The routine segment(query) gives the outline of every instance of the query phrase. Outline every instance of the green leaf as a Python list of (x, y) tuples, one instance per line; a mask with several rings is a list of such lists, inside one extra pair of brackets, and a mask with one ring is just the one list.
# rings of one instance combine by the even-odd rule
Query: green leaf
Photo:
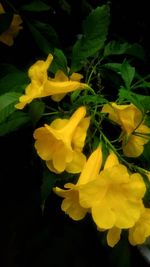
[(125, 61), (122, 63), (121, 70), (120, 69), (121, 73), (120, 73), (122, 78), (124, 81), (125, 85), (127, 89), (130, 89), (130, 86), (133, 80), (135, 73), (135, 68), (130, 65), (127, 61)]
[(30, 30), (37, 45), (41, 50), (43, 52), (47, 55), (50, 53), (53, 53), (54, 47), (58, 45), (58, 38), (56, 33), (54, 29), (48, 24), (40, 22), (36, 20), (28, 20), (28, 22), (27, 23)]
[(1, 123), (6, 120), (7, 117), (16, 110), (14, 106), (18, 101), (18, 99), (20, 96), (20, 94), (15, 92), (9, 92), (11, 93), (6, 93), (0, 96), (0, 123)]
[(112, 55), (118, 55), (125, 54), (125, 53), (127, 50), (128, 49), (132, 46), (126, 42), (124, 43), (120, 43), (116, 41), (112, 41), (110, 42), (105, 46), (104, 53), (104, 57), (106, 57)]
[(41, 188), (41, 201), (43, 205), (45, 201), (49, 195), (52, 189), (55, 185), (57, 178), (55, 175), (55, 174), (52, 173), (48, 170), (44, 170), (43, 175), (42, 183)]
[(0, 94), (2, 94), (8, 92), (15, 91), (13, 92), (18, 92), (22, 93), (27, 85), (29, 80), (27, 75), (28, 74), (18, 70), (15, 72), (13, 72), (9, 73), (1, 79), (0, 80)]
[(9, 27), (12, 21), (13, 17), (13, 13), (3, 13), (5, 14), (0, 14), (0, 34), (6, 31)]
[(90, 104), (90, 103), (95, 105), (97, 104), (101, 104), (108, 103), (108, 102), (103, 96), (97, 95), (95, 96), (89, 95), (85, 96), (81, 96), (76, 100), (75, 104), (79, 105), (80, 103), (80, 105), (85, 104)]
[(33, 123), (33, 125), (37, 125), (36, 124), (42, 116), (43, 112), (44, 112), (45, 106), (44, 102), (43, 102), (39, 100), (34, 100), (36, 101), (31, 102), (29, 106), (29, 115), (31, 119), (31, 120)]
[(62, 50), (55, 48), (54, 53), (54, 62), (57, 64), (57, 68), (62, 70), (66, 75), (67, 77), (68, 75), (67, 60)]
[(107, 64), (103, 64), (102, 67), (104, 67), (104, 68), (112, 70), (118, 73), (119, 74), (121, 74), (121, 68), (122, 64), (120, 63), (105, 63)]
[(73, 47), (72, 60), (72, 64), (71, 71), (73, 72), (81, 69), (84, 63), (88, 57), (92, 56), (97, 52), (104, 47), (104, 44), (107, 37), (108, 32), (109, 20), (110, 13), (108, 5), (104, 5), (100, 7), (98, 7), (92, 11), (86, 19), (83, 24), (83, 34), (80, 40), (77, 41)]
[(132, 103), (143, 112), (145, 112), (150, 111), (150, 96), (140, 95), (142, 94), (137, 94), (127, 90), (126, 89), (122, 87), (119, 91), (119, 101), (121, 102), (125, 100), (126, 100)]
[(29, 116), (25, 113), (21, 111), (17, 111), (13, 113), (13, 114), (8, 117), (7, 121), (4, 122), (0, 124), (0, 136), (3, 136), (17, 130), (21, 127), (25, 125), (30, 123), (31, 122)]
[(17, 69), (14, 65), (6, 63), (2, 63), (1, 65), (0, 63), (0, 79), (9, 74), (12, 73), (18, 72), (20, 70), (17, 70)]
[(50, 6), (46, 4), (42, 1), (38, 0), (35, 0), (30, 3), (22, 6), (21, 5), (21, 9), (26, 11), (33, 12), (41, 12), (50, 10), (51, 8)]
[(63, 10), (69, 14), (71, 13), (71, 5), (65, 0), (59, 0), (59, 5), (61, 8)]
[(107, 57), (113, 55), (123, 55), (121, 54), (131, 55), (138, 58), (142, 60), (144, 60), (145, 56), (144, 50), (140, 45), (136, 43), (134, 44), (130, 44), (126, 42), (122, 43), (118, 42), (114, 40), (112, 41), (111, 41), (105, 46), (104, 53), (104, 57)]
[(79, 97), (81, 90), (78, 89), (78, 90), (73, 91), (70, 96), (71, 101), (72, 103), (75, 102), (78, 97)]

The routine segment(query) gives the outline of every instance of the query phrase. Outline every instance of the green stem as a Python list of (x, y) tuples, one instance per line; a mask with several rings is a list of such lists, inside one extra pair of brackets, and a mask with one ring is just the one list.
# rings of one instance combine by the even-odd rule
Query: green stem
[(121, 162), (125, 164), (129, 169), (133, 171), (137, 171), (142, 174), (146, 174), (147, 172), (146, 170), (136, 165), (135, 165), (132, 163), (127, 162), (117, 151), (116, 149), (109, 140), (104, 133), (103, 133), (98, 124), (96, 120), (95, 122), (94, 122), (100, 133), (104, 141), (117, 156)]

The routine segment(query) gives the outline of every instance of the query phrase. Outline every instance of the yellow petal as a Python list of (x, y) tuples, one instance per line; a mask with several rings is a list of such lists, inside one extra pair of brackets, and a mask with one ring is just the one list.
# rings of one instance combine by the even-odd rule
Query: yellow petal
[(60, 196), (65, 198), (62, 202), (61, 209), (73, 219), (76, 220), (80, 220), (84, 218), (88, 210), (80, 206), (79, 202), (78, 193), (78, 189), (77, 191), (75, 185), (71, 184), (70, 184), (72, 188), (68, 190), (64, 190), (57, 187), (53, 189), (56, 194)]
[(64, 94), (59, 94), (51, 96), (51, 99), (56, 102), (59, 102), (60, 101), (65, 97), (66, 93), (62, 93)]
[(102, 161), (102, 152), (101, 147), (98, 147), (90, 156), (85, 165), (84, 166), (84, 167), (78, 181), (78, 184), (85, 184), (97, 178), (98, 175), (101, 167)]
[(99, 228), (109, 229), (113, 227), (115, 224), (115, 220), (116, 220), (114, 212), (107, 206), (109, 205), (105, 205), (105, 201), (102, 205), (98, 204), (98, 205), (93, 206), (91, 210), (93, 219), (96, 224)]
[(90, 122), (90, 118), (88, 116), (87, 118), (83, 118), (80, 122), (76, 128), (76, 129), (73, 134), (72, 140), (72, 144), (73, 148), (77, 151), (82, 151), (82, 149), (83, 149), (86, 136), (87, 130), (89, 126)]
[(80, 82), (80, 81), (83, 77), (83, 75), (78, 73), (72, 73), (72, 74), (69, 78), (71, 79), (69, 80), (76, 81)]
[(59, 82), (55, 81), (47, 80), (44, 86), (44, 89), (45, 95), (49, 96), (51, 95), (55, 95), (64, 93), (68, 93), (74, 91), (78, 89), (84, 89), (88, 88), (88, 85), (87, 84), (74, 81)]
[(123, 152), (125, 156), (130, 157), (138, 157), (143, 153), (145, 141), (144, 138), (137, 136), (132, 134), (129, 139), (126, 145), (124, 141), (123, 140), (122, 146)]
[(52, 156), (56, 146), (55, 140), (54, 140), (53, 136), (49, 135), (49, 133), (45, 127), (41, 127), (35, 130), (33, 135), (36, 140), (35, 143), (35, 147), (39, 156), (44, 160), (48, 160), (52, 159)]
[(119, 164), (119, 162), (117, 157), (112, 151), (107, 158), (104, 166), (104, 169), (107, 169)]
[(86, 160), (86, 158), (84, 154), (83, 153), (74, 151), (73, 154), (73, 158), (71, 162), (70, 160), (70, 162), (66, 164), (66, 171), (70, 173), (80, 173), (82, 170), (85, 164)]
[(120, 239), (121, 231), (122, 230), (116, 227), (111, 228), (109, 231), (108, 229), (107, 238), (107, 242), (110, 247), (114, 247), (118, 242)]

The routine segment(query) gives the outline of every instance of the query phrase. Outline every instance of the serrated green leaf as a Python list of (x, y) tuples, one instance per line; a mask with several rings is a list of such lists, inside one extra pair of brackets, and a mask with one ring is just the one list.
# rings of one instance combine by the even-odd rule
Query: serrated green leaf
[(135, 73), (135, 68), (130, 65), (127, 61), (124, 61), (121, 66), (121, 73), (120, 73), (122, 78), (124, 81), (125, 85), (127, 89), (130, 89), (130, 86), (133, 80)]
[(140, 45), (136, 43), (134, 44), (130, 44), (126, 42), (125, 43), (121, 43), (114, 40), (112, 41), (111, 41), (105, 46), (104, 53), (104, 57), (110, 56), (113, 55), (123, 55), (121, 54), (131, 55), (140, 59), (143, 60), (145, 59), (145, 54), (144, 50)]
[(7, 121), (4, 122), (0, 124), (0, 136), (3, 136), (17, 130), (21, 127), (25, 125), (30, 123), (31, 121), (30, 122), (30, 117), (25, 113), (21, 111), (15, 111), (17, 112), (13, 112), (13, 114), (8, 117)]
[(39, 100), (34, 100), (36, 101), (31, 102), (29, 106), (29, 115), (33, 123), (33, 125), (37, 125), (36, 124), (42, 116), (43, 113), (45, 108), (45, 103)]
[(126, 42), (124, 43), (120, 43), (116, 41), (112, 41), (110, 42), (105, 46), (104, 53), (104, 57), (106, 57), (112, 55), (118, 55), (125, 54), (125, 53), (131, 46), (130, 44)]
[(2, 94), (8, 92), (12, 92), (12, 91), (16, 92), (20, 92), (20, 93), (24, 92), (24, 90), (26, 86), (27, 85), (29, 80), (28, 79), (27, 73), (25, 73), (21, 71), (17, 70), (18, 71), (9, 73), (1, 79), (0, 80), (0, 94)]
[(20, 96), (20, 94), (15, 92), (9, 92), (11, 93), (6, 93), (0, 96), (0, 123), (1, 123), (6, 120), (7, 117), (15, 111), (15, 109), (14, 105), (17, 103)]
[(108, 5), (104, 5), (100, 7), (98, 7), (92, 11), (86, 19), (83, 24), (83, 34), (80, 40), (77, 41), (73, 47), (72, 60), (72, 64), (71, 71), (74, 72), (81, 69), (84, 63), (88, 57), (92, 56), (98, 51), (103, 48), (105, 41), (107, 37), (109, 22), (109, 18), (110, 14)]
[(51, 7), (43, 2), (44, 1), (37, 0), (35, 0), (30, 3), (22, 6), (21, 9), (26, 11), (33, 12), (38, 12), (47, 11), (51, 9)]

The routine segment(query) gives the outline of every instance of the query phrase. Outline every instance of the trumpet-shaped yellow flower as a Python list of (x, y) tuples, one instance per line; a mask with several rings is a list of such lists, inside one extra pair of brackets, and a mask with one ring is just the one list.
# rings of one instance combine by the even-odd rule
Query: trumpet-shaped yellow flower
[(53, 57), (50, 53), (45, 61), (41, 60), (39, 60), (35, 63), (29, 68), (28, 75), (31, 81), (31, 83), (26, 87), (25, 94), (20, 97), (19, 99), (19, 103), (14, 106), (18, 109), (22, 109), (34, 99), (39, 98), (50, 96), (51, 96), (54, 101), (60, 101), (66, 94), (66, 93), (74, 91), (78, 89), (85, 89), (89, 86), (88, 85), (80, 82), (81, 78), (83, 78), (83, 76), (77, 73), (73, 73), (70, 77), (67, 77), (61, 70), (57, 71), (54, 78), (50, 78), (47, 73), (48, 69), (52, 63)]
[[(18, 35), (19, 31), (23, 28), (20, 24), (23, 22), (21, 18), (18, 14), (14, 14), (13, 17), (12, 21), (8, 29), (2, 33), (0, 35), (0, 42), (1, 42), (9, 46), (12, 46), (14, 42), (14, 38)], [(5, 12), (3, 7), (1, 3), (0, 5), (0, 14), (4, 14)]]
[(80, 187), (87, 183), (93, 179), (98, 175), (101, 166), (102, 158), (102, 152), (100, 147), (98, 147), (91, 155), (85, 164), (81, 174), (76, 185), (71, 183), (67, 183), (64, 187), (66, 188), (65, 190), (58, 187), (54, 188), (54, 192), (65, 199), (62, 202), (61, 209), (73, 219), (76, 220), (80, 220), (84, 218), (87, 212), (89, 212), (89, 209), (87, 209), (81, 206), (79, 200), (79, 193)]
[(86, 117), (85, 119), (86, 111), (85, 107), (80, 107), (73, 114), (70, 119), (57, 119), (53, 121), (50, 125), (44, 124), (46, 125), (35, 130), (34, 134), (34, 138), (36, 139), (35, 143), (35, 147), (39, 156), (45, 161), (48, 168), (52, 171), (58, 173), (65, 171), (72, 173), (77, 173), (81, 171), (85, 163), (86, 157), (82, 152), (86, 136), (86, 133), (90, 122), (90, 117)]
[[(150, 210), (149, 208), (145, 208), (144, 206), (145, 205), (141, 206), (141, 213), (140, 217), (133, 227), (129, 228), (129, 234), (128, 238), (131, 245), (138, 245), (143, 244), (150, 235)], [(117, 244), (120, 239), (121, 231), (122, 230), (116, 227), (114, 227), (109, 230), (108, 229), (107, 238), (107, 242), (109, 246), (113, 247)]]
[(136, 157), (140, 156), (143, 152), (144, 148), (144, 144), (146, 144), (150, 139), (145, 135), (144, 137), (144, 134), (149, 134), (150, 132), (150, 128), (146, 126), (142, 120), (142, 113), (137, 107), (132, 104), (128, 105), (118, 105), (115, 103), (111, 103), (111, 105), (107, 104), (103, 106), (102, 111), (102, 112), (107, 113), (109, 113), (109, 118), (116, 123), (119, 124), (122, 130), (121, 136), (123, 153), (128, 157)]
[(143, 244), (146, 240), (146, 238), (150, 236), (150, 209), (148, 208), (144, 208), (142, 213), (139, 219), (132, 228), (129, 229), (129, 241), (132, 245), (136, 245)]
[(104, 168), (97, 177), (79, 189), (79, 197), (80, 205), (85, 208), (91, 209), (92, 217), (98, 228), (103, 229), (110, 229), (114, 227), (121, 229), (126, 229), (133, 226), (140, 216), (142, 202), (142, 198), (146, 190), (145, 185), (142, 178), (140, 174), (136, 173), (129, 175), (126, 167), (118, 162), (118, 160), (114, 153), (111, 152), (106, 161)]

